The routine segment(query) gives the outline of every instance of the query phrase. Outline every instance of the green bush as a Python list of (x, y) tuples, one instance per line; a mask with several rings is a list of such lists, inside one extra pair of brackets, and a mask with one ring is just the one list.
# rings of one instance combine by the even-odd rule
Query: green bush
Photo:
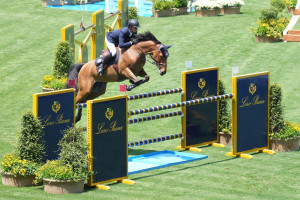
[(262, 20), (277, 19), (278, 19), (278, 17), (279, 11), (275, 8), (271, 7), (273, 8), (268, 8), (264, 9), (261, 11), (261, 15), (260, 19)]
[(53, 66), (52, 71), (53, 76), (58, 79), (67, 77), (68, 72), (70, 68), (73, 64), (72, 55), (72, 49), (69, 42), (67, 41), (62, 41), (58, 43), (57, 48), (55, 52), (55, 57)]
[(42, 126), (39, 120), (34, 118), (34, 114), (30, 111), (26, 111), (22, 116), (21, 121), (21, 129), (18, 134), (17, 149), (16, 147), (17, 152), (17, 156), (19, 156), (21, 160), (22, 159), (30, 160), (31, 162), (38, 163), (42, 163), (45, 153), (45, 146), (44, 142), (42, 138)]
[[(230, 130), (231, 116), (229, 111), (228, 110), (228, 101), (226, 99), (222, 99), (220, 100), (219, 101), (219, 131), (225, 132), (229, 132)], [(225, 91), (226, 89), (224, 84), (222, 80), (219, 80), (219, 95), (223, 95), (226, 94)]]
[(185, 0), (173, 0), (174, 7), (176, 8), (187, 7), (187, 1)]
[(59, 180), (71, 180), (78, 181), (79, 179), (86, 178), (90, 173), (88, 169), (88, 164), (87, 155), (85, 155), (86, 151), (86, 143), (85, 138), (82, 131), (78, 128), (71, 127), (63, 131), (63, 138), (59, 141), (58, 146), (60, 151), (58, 160), (53, 161), (49, 161), (41, 167), (39, 169), (37, 173), (37, 179), (40, 180), (44, 178)]
[(275, 8), (280, 12), (282, 12), (285, 8), (286, 6), (284, 0), (273, 0), (271, 1), (271, 5), (274, 9)]
[(153, 9), (158, 10), (166, 10), (170, 9), (174, 7), (174, 3), (172, 1), (162, 0), (152, 0), (153, 4)]
[(86, 143), (85, 138), (82, 131), (78, 128), (73, 128), (73, 127), (63, 131), (64, 136), (63, 137), (58, 144), (59, 146), (60, 153), (59, 154), (59, 160), (63, 166), (71, 165), (70, 166), (72, 167), (72, 171), (76, 176), (73, 178), (83, 178), (87, 177), (88, 173), (87, 160), (87, 156), (85, 155), (87, 147), (86, 148)]
[(276, 83), (275, 83), (270, 86), (270, 93), (269, 100), (270, 98), (269, 111), (269, 121), (270, 127), (269, 131), (271, 135), (277, 133), (278, 133), (283, 129), (284, 129), (283, 107), (282, 106), (282, 90), (280, 86)]
[(135, 7), (129, 7), (128, 16), (129, 19), (137, 19), (138, 21), (138, 9)]

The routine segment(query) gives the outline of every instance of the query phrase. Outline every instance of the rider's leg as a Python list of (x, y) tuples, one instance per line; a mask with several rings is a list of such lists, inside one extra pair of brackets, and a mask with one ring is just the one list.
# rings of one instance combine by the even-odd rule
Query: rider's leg
[(104, 69), (105, 71), (105, 66), (108, 64), (112, 57), (114, 57), (116, 54), (116, 48), (114, 44), (108, 41), (106, 37), (105, 38), (105, 42), (110, 52), (105, 58), (103, 62), (102, 62), (98, 68), (98, 73), (101, 77), (102, 76)]

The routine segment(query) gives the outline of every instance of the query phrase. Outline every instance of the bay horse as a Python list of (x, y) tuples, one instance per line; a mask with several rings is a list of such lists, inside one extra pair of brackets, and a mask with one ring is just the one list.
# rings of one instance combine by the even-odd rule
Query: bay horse
[[(106, 93), (106, 84), (109, 82), (120, 82), (129, 79), (131, 85), (126, 86), (126, 90), (129, 91), (138, 86), (148, 81), (150, 77), (148, 76), (143, 67), (144, 67), (146, 61), (146, 57), (148, 54), (153, 61), (148, 61), (157, 66), (160, 75), (163, 76), (167, 71), (167, 67), (168, 49), (173, 45), (167, 46), (163, 45), (151, 32), (148, 31), (143, 34), (137, 34), (131, 40), (135, 43), (128, 50), (120, 49), (119, 59), (117, 64), (107, 67), (102, 76), (98, 76), (95, 60), (85, 63), (80, 63), (73, 65), (69, 71), (67, 79), (67, 89), (69, 86), (69, 81), (75, 79), (75, 86), (77, 93), (76, 100), (75, 98), (76, 103), (84, 103), (87, 101), (98, 97)], [(76, 122), (80, 121), (82, 108), (79, 108), (76, 117)], [(140, 81), (137, 76), (144, 77)]]

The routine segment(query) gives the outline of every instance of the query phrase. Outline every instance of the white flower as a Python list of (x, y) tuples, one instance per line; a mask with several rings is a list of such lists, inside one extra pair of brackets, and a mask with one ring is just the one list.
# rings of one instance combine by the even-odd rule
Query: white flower
[(193, 6), (197, 9), (214, 9), (221, 8), (222, 6), (218, 0), (197, 0), (191, 5)]
[(221, 5), (225, 7), (239, 7), (243, 5), (244, 5), (246, 4), (242, 1), (244, 0), (218, 0)]

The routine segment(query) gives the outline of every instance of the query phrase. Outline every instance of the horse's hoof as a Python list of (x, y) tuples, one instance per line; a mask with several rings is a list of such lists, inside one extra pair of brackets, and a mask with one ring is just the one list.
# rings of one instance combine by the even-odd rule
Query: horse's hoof
[(134, 85), (128, 85), (130, 86), (126, 86), (126, 90), (129, 91), (131, 91), (134, 87)]

